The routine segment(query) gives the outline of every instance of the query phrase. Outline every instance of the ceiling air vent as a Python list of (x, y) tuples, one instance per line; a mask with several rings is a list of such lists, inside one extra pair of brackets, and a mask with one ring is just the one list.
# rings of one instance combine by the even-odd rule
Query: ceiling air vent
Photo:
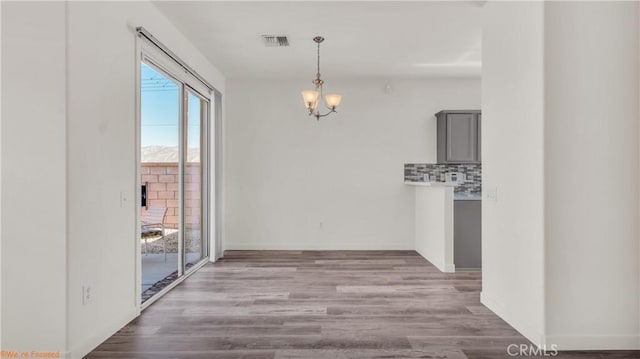
[(286, 47), (290, 45), (286, 36), (268, 35), (262, 35), (262, 38), (264, 43), (266, 47)]

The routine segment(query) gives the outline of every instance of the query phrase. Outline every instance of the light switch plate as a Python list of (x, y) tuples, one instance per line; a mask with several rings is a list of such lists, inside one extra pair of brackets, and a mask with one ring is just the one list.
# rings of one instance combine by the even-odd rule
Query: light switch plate
[(87, 285), (83, 285), (82, 290), (83, 288), (83, 294), (82, 301), (83, 305), (87, 305), (93, 302), (93, 291), (91, 286)]
[(497, 187), (490, 187), (486, 189), (486, 196), (487, 200), (493, 201), (497, 201), (498, 199)]

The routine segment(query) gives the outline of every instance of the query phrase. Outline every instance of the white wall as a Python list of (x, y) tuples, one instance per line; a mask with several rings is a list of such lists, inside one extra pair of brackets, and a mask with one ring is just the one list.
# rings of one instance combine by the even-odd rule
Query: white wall
[(65, 42), (64, 3), (22, 3), (2, 2), (2, 150), (2, 195), (1, 200), (2, 222), (2, 309), (0, 314), (2, 330), (2, 349), (17, 351), (65, 351), (66, 323), (66, 202), (65, 183), (66, 179)]
[(415, 213), (414, 226), (415, 240), (414, 249), (442, 272), (455, 272), (454, 255), (453, 220), (454, 220), (453, 191), (453, 187), (438, 187), (414, 186), (415, 190)]
[(638, 348), (638, 282), (640, 275), (638, 263), (639, 218), (638, 133), (639, 110), (638, 53), (638, 2), (552, 2), (545, 5), (545, 86), (546, 202), (545, 207), (546, 237), (546, 298), (547, 343), (556, 343), (563, 349)]
[(638, 4), (633, 2), (490, 3), (484, 7), (483, 44), (483, 179), (485, 196), (497, 188), (497, 201), (486, 198), (483, 204), (483, 302), (536, 344), (558, 345), (562, 350), (615, 349), (639, 349), (639, 300), (639, 164), (639, 37)]
[[(146, 2), (70, 2), (68, 15), (69, 97), (68, 121), (69, 201), (68, 207), (69, 223), (69, 319), (69, 349), (77, 356), (82, 355), (104, 340), (136, 315), (135, 258), (136, 236), (135, 205), (120, 208), (120, 192), (124, 192), (133, 200), (135, 192), (135, 90), (135, 26), (143, 26), (220, 90), (224, 92), (224, 78), (154, 6)], [(82, 306), (81, 289), (83, 284), (90, 284), (94, 290), (93, 304)]]
[[(152, 4), (147, 2), (84, 2), (14, 3), (2, 2), (2, 103), (2, 239), (2, 350), (45, 350), (69, 352), (68, 357), (80, 358), (138, 314), (136, 290), (136, 229), (134, 200), (136, 175), (135, 148), (136, 41), (135, 26), (143, 26), (199, 72), (221, 91), (225, 90), (224, 78)], [(93, 287), (93, 303), (82, 306), (82, 285)], [(132, 204), (124, 208), (120, 207), (120, 192), (129, 195)]]
[[(0, 85), (0, 198), (2, 198), (2, 143), (2, 130), (1, 132), (2, 124), (2, 86)], [(0, 318), (2, 313), (2, 286), (1, 282), (2, 278), (2, 216), (2, 207), (0, 201)], [(2, 45), (1, 47), (2, 41), (0, 34), (0, 84), (2, 83)], [(2, 331), (2, 323), (0, 319), (0, 348), (3, 348)], [(0, 3), (0, 32), (1, 34), (2, 22), (2, 6)]]
[[(480, 80), (419, 80), (343, 79), (326, 77), (326, 89), (345, 95), (338, 113), (317, 121), (307, 115), (299, 92), (311, 86), (311, 78), (297, 79), (234, 79), (228, 81), (226, 136), (226, 249), (414, 249), (414, 188), (403, 185), (403, 164), (414, 162), (436, 162), (436, 130), (433, 114), (442, 109), (480, 108)], [(391, 83), (391, 92), (385, 92), (386, 83)]]
[[(543, 134), (544, 126), (543, 67), (543, 3), (501, 3), (489, 2), (483, 8), (482, 150), (483, 172), (482, 244), (483, 281), (482, 302), (499, 315), (534, 343), (542, 343), (544, 331), (544, 301), (543, 252), (544, 226), (543, 209), (544, 201)], [(485, 196), (489, 190), (497, 190), (497, 200), (490, 200)]]

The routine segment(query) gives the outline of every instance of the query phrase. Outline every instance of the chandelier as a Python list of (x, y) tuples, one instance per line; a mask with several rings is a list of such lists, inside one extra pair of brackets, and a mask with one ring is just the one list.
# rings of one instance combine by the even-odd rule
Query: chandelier
[(316, 78), (311, 82), (315, 85), (315, 90), (301, 91), (305, 106), (309, 112), (309, 116), (315, 116), (317, 120), (330, 114), (336, 112), (336, 108), (341, 102), (342, 96), (338, 94), (327, 94), (324, 99), (325, 100), (325, 104), (329, 111), (325, 114), (321, 114), (318, 105), (323, 94), (323, 80), (321, 80), (320, 67), (320, 45), (324, 40), (321, 36), (313, 37), (313, 41), (317, 43), (317, 71)]

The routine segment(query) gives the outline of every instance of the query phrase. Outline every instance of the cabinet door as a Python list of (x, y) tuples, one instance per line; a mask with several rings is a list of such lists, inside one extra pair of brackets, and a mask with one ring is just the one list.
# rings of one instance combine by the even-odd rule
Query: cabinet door
[(451, 113), (446, 115), (446, 158), (447, 162), (478, 162), (478, 142), (477, 119), (475, 113)]
[(477, 269), (481, 268), (481, 241), (482, 237), (481, 210), (481, 201), (467, 200), (456, 200), (454, 203), (454, 262), (456, 269)]

